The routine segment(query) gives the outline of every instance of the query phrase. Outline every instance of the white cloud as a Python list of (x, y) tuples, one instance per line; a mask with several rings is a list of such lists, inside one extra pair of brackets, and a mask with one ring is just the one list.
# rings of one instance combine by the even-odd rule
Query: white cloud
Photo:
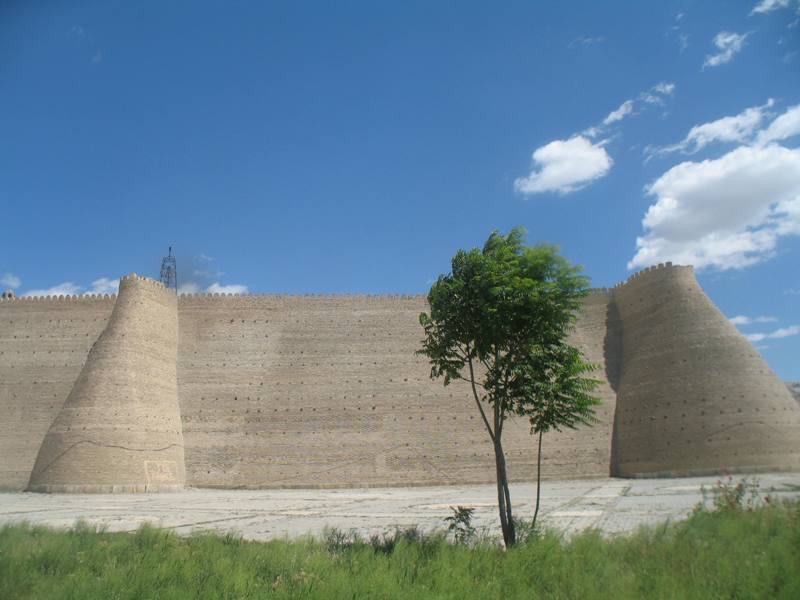
[(786, 8), (790, 5), (790, 0), (760, 0), (754, 7), (751, 12), (750, 15), (761, 13), (761, 14), (765, 14), (780, 9)]
[(102, 62), (103, 58), (103, 52), (98, 50), (93, 56), (91, 60), (92, 63), (98, 63)]
[(218, 281), (226, 273), (217, 267), (215, 257), (201, 252), (193, 257), (202, 263), (186, 270), (188, 274), (178, 287), (178, 294), (216, 293), (221, 294), (243, 294), (248, 292), (248, 286), (237, 284), (223, 285)]
[(747, 334), (745, 337), (752, 342), (758, 342), (767, 339), (779, 339), (800, 334), (800, 326), (796, 325), (790, 327), (778, 329), (770, 333), (759, 333)]
[(773, 106), (774, 101), (770, 99), (763, 105), (746, 109), (737, 115), (725, 117), (692, 128), (682, 144), (691, 153), (698, 151), (714, 141), (727, 142), (745, 142), (761, 124), (766, 115), (766, 110)]
[(645, 234), (636, 240), (637, 251), (627, 268), (642, 267), (665, 261), (694, 265), (698, 269), (713, 267), (723, 270), (743, 268), (773, 256), (779, 237), (800, 233), (800, 149), (788, 149), (774, 144), (761, 147), (740, 146), (717, 159), (698, 162), (686, 161), (670, 169), (645, 189), (657, 199), (649, 208), (643, 219)]
[(206, 291), (209, 293), (232, 294), (243, 294), (248, 292), (248, 288), (246, 285), (236, 284), (225, 285), (221, 285), (215, 282), (208, 287)]
[[(217, 282), (214, 282), (205, 289), (205, 292), (213, 294), (215, 293), (222, 294), (243, 294), (248, 293), (248, 286), (237, 284), (223, 285)], [(181, 284), (178, 289), (178, 294), (194, 294), (201, 293), (203, 290), (198, 282), (190, 281)]]
[(565, 140), (555, 140), (536, 149), (533, 154), (533, 169), (527, 177), (517, 178), (514, 183), (515, 190), (524, 194), (555, 192), (563, 195), (579, 190), (607, 174), (613, 165), (613, 160), (605, 148), (614, 136), (594, 142), (591, 140), (608, 132), (617, 123), (633, 113), (637, 103), (664, 105), (664, 99), (675, 94), (676, 84), (671, 82), (660, 82), (648, 90), (639, 94), (635, 99), (626, 100), (616, 109), (607, 115), (601, 123), (591, 127)]
[(118, 292), (119, 284), (119, 280), (105, 277), (93, 281), (88, 289), (83, 286), (75, 284), (72, 282), (65, 282), (49, 288), (43, 289), (35, 289), (25, 292), (22, 296), (50, 296), (69, 295), (92, 294), (114, 294)]
[[(111, 294), (118, 293), (119, 281), (108, 278), (101, 278), (92, 282), (91, 287), (84, 291), (84, 287), (71, 282), (67, 282), (45, 289), (36, 289), (27, 291), (23, 296), (48, 296), (90, 294)], [(248, 292), (248, 286), (238, 284), (224, 285), (214, 282), (205, 291), (209, 293), (232, 294), (243, 294)], [(183, 294), (198, 293), (202, 290), (196, 282), (185, 282), (178, 289), (178, 293)]]
[(703, 67), (715, 67), (730, 62), (733, 57), (742, 50), (749, 33), (739, 34), (731, 32), (723, 31), (717, 34), (713, 39), (713, 43), (720, 52), (712, 55), (707, 55)]
[(584, 47), (588, 47), (605, 42), (604, 37), (600, 36), (579, 36), (571, 41), (568, 45), (568, 48), (572, 48), (579, 45)]
[(684, 14), (680, 13), (676, 16), (675, 23), (665, 32), (665, 36), (671, 38), (675, 39), (678, 45), (679, 51), (681, 54), (690, 46), (690, 37), (683, 29), (681, 21), (683, 20)]
[(193, 276), (203, 278), (218, 278), (224, 276), (225, 272), (219, 270), (201, 269), (195, 269), (192, 273)]
[(663, 95), (667, 95), (672, 96), (674, 93), (677, 85), (673, 82), (662, 82), (653, 87), (653, 91)]
[[(688, 154), (694, 154), (714, 142), (728, 142), (746, 143), (752, 140), (755, 133), (770, 114), (769, 110), (774, 104), (774, 99), (768, 99), (766, 103), (760, 106), (747, 108), (735, 116), (728, 116), (706, 123), (692, 127), (686, 137), (681, 141), (675, 144), (661, 148), (649, 148), (648, 152), (650, 156), (661, 154), (666, 154), (678, 151)], [(766, 130), (772, 130), (776, 122), (781, 121), (773, 131), (774, 139), (780, 139), (779, 135), (788, 135), (793, 126), (793, 118), (800, 121), (800, 110), (797, 117), (784, 119), (796, 106), (776, 119)], [(758, 136), (766, 135), (763, 130)], [(765, 138), (765, 142), (773, 140)]]
[(19, 287), (22, 283), (20, 278), (11, 273), (6, 273), (0, 277), (0, 286), (13, 290)]
[(603, 121), (603, 125), (608, 125), (612, 123), (620, 121), (632, 112), (634, 104), (632, 100), (626, 100), (615, 110), (608, 114), (608, 115)]
[(769, 316), (760, 316), (751, 318), (746, 316), (740, 315), (729, 319), (730, 322), (735, 325), (740, 326), (748, 325), (756, 323), (765, 323), (776, 322), (779, 320), (775, 317)]
[(604, 128), (600, 125), (601, 126), (592, 126), (586, 129), (579, 134), (589, 138), (596, 138), (599, 134), (603, 132)]
[(637, 108), (637, 103), (642, 104), (664, 106), (666, 99), (674, 95), (677, 85), (673, 82), (661, 82), (642, 92), (634, 99), (630, 99), (623, 102), (618, 108), (607, 115), (603, 121), (599, 124), (588, 128), (583, 131), (582, 135), (593, 138), (607, 131), (611, 125), (621, 121), (630, 115), (639, 114), (633, 111)]
[(180, 285), (177, 290), (178, 294), (195, 294), (200, 292), (200, 288), (198, 284), (194, 282), (187, 282)]
[[(89, 289), (71, 282), (67, 282), (45, 289), (36, 289), (27, 291), (23, 296), (48, 296), (90, 294), (113, 294), (118, 292), (119, 280), (104, 277), (93, 281)], [(216, 282), (208, 286), (205, 291), (209, 293), (232, 294), (243, 294), (248, 292), (248, 286), (235, 284), (225, 285)], [(193, 282), (184, 282), (178, 289), (178, 294), (198, 293), (202, 291), (198, 283)]]
[(92, 282), (91, 287), (86, 293), (93, 294), (114, 294), (118, 293), (119, 285), (119, 279), (114, 279), (103, 277)]
[(84, 288), (71, 282), (65, 282), (49, 288), (43, 289), (36, 289), (30, 290), (23, 294), (23, 296), (48, 296), (71, 295), (76, 295)]
[(792, 336), (800, 334), (800, 326), (795, 325), (790, 327), (786, 328), (779, 329), (767, 335), (771, 339), (778, 339)]
[(800, 134), (800, 105), (796, 105), (786, 110), (783, 114), (774, 119), (767, 128), (759, 133), (756, 140), (760, 144), (766, 144), (775, 141), (780, 141)]
[(639, 99), (647, 103), (662, 106), (665, 104), (665, 98), (674, 96), (676, 85), (674, 82), (661, 82), (650, 89), (640, 94)]
[(595, 144), (585, 137), (579, 135), (566, 140), (555, 140), (535, 150), (532, 156), (534, 166), (532, 172), (526, 177), (518, 178), (514, 184), (516, 190), (524, 194), (532, 194), (548, 192), (555, 192), (562, 195), (576, 191), (607, 174), (613, 164), (613, 160), (602, 146), (602, 142)]
[(665, 36), (674, 38), (677, 42), (681, 54), (689, 47), (689, 35), (683, 31), (683, 21), (686, 13), (679, 12), (675, 17), (674, 24), (665, 32)]
[(795, 295), (800, 296), (800, 288), (790, 288), (786, 290), (785, 289), (784, 294), (789, 295)]

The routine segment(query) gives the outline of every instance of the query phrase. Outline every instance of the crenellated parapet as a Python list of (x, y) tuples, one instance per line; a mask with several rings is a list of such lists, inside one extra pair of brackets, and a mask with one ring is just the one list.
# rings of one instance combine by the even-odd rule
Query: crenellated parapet
[(614, 290), (632, 284), (644, 281), (651, 281), (655, 278), (667, 275), (676, 270), (682, 270), (686, 269), (693, 270), (693, 267), (689, 266), (675, 265), (671, 262), (665, 262), (650, 266), (633, 273), (624, 281), (618, 283), (610, 289)]
[(180, 302), (245, 300), (255, 302), (281, 302), (288, 303), (311, 299), (333, 301), (345, 300), (344, 301), (354, 300), (379, 302), (392, 301), (424, 300), (428, 297), (423, 294), (359, 294), (307, 293), (303, 294), (237, 293), (182, 293), (178, 296)]
[(166, 287), (160, 281), (144, 276), (139, 275), (134, 272), (120, 277), (120, 282), (121, 286), (125, 282), (139, 282), (140, 284), (150, 286), (157, 289), (168, 291)]
[(116, 294), (82, 294), (80, 295), (57, 295), (35, 296), (4, 296), (0, 299), (0, 303), (7, 302), (7, 303), (18, 302), (34, 302), (43, 303), (47, 302), (58, 303), (69, 303), (88, 302), (107, 301), (112, 302), (116, 300)]

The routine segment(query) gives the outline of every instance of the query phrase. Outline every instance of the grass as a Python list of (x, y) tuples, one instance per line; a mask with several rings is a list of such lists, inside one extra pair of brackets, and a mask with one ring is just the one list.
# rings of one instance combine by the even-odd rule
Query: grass
[(451, 598), (460, 600), (475, 598), (800, 598), (800, 502), (770, 503), (750, 509), (725, 504), (698, 511), (685, 521), (637, 531), (630, 535), (607, 539), (591, 530), (565, 540), (551, 530), (507, 551), (485, 540), (467, 544), (450, 543), (444, 533), (423, 534), (415, 529), (365, 540), (351, 534), (330, 530), (324, 538), (259, 542), (245, 541), (234, 535), (196, 535), (185, 537), (144, 525), (134, 534), (103, 532), (82, 523), (67, 531), (23, 524), (0, 527), (0, 598), (148, 599), (219, 598)]

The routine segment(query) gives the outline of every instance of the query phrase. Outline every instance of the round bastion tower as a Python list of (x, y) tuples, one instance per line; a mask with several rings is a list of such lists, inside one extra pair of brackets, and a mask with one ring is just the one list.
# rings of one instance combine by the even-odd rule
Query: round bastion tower
[(766, 363), (751, 343), (745, 339), (702, 291), (690, 266), (673, 266), (669, 263), (640, 272), (612, 291), (622, 324), (622, 356), (612, 454), (612, 475), (627, 477), (689, 476), (730, 472), (753, 472), (800, 469), (800, 409), (785, 385)]
[(184, 449), (178, 401), (176, 372), (178, 332), (176, 295), (158, 282), (133, 274), (121, 278), (118, 297), (107, 326), (93, 346), (65, 403), (46, 435), (38, 454), (28, 487), (29, 491), (52, 492), (105, 492), (160, 491), (182, 489), (185, 483)]

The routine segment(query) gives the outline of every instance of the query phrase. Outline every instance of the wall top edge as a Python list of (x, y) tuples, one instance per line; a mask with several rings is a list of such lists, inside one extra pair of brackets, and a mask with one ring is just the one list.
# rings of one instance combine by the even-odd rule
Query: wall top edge
[(617, 289), (632, 283), (649, 277), (655, 274), (663, 275), (664, 274), (671, 271), (687, 270), (693, 270), (692, 265), (675, 265), (671, 262), (666, 262), (651, 266), (634, 273), (624, 281), (617, 283), (612, 289)]
[(153, 287), (158, 289), (167, 290), (163, 283), (157, 280), (148, 277), (137, 275), (136, 273), (132, 273), (128, 275), (124, 275), (120, 277), (120, 284), (131, 282), (137, 282), (145, 284)]
[(427, 298), (427, 294), (357, 294), (315, 293), (293, 294), (271, 293), (247, 293), (241, 294), (211, 293), (180, 293), (179, 300), (227, 299), (269, 299), (284, 300), (307, 299), (423, 299)]
[[(358, 294), (316, 293), (294, 294), (271, 293), (241, 294), (211, 293), (182, 293), (177, 295), (180, 301), (196, 300), (235, 299), (262, 299), (285, 300), (308, 299), (327, 299), (331, 300), (342, 299), (370, 299), (417, 300), (427, 298), (427, 294)], [(106, 300), (115, 300), (118, 294), (80, 294), (76, 295), (16, 296), (6, 296), (0, 297), (0, 303), (5, 302), (72, 302)], [(651, 266), (634, 273), (624, 281), (618, 283), (610, 288), (593, 288), (589, 289), (589, 295), (611, 294), (615, 290), (646, 277), (655, 272), (662, 274), (671, 270), (692, 269), (692, 266), (674, 265), (671, 261)], [(120, 277), (120, 283), (136, 281), (166, 291), (170, 291), (159, 281), (134, 273)]]
[(78, 302), (84, 301), (111, 300), (116, 300), (116, 294), (82, 294), (78, 295), (57, 295), (35, 296), (17, 296), (0, 298), (0, 303), (5, 302)]

